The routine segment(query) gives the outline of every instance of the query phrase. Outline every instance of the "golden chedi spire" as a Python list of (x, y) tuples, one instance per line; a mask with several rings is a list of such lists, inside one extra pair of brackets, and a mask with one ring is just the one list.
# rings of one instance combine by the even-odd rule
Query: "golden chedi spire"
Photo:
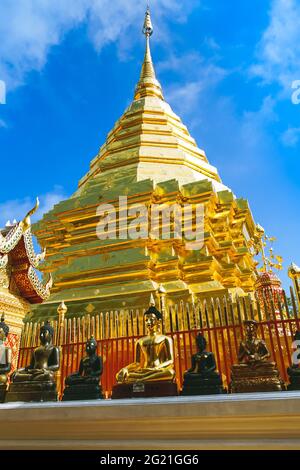
[(144, 97), (149, 96), (155, 96), (163, 100), (162, 88), (156, 77), (151, 55), (150, 46), (150, 38), (153, 33), (153, 27), (152, 25), (149, 7), (147, 7), (143, 28), (143, 33), (146, 38), (146, 47), (145, 54), (140, 77), (139, 81), (136, 87), (134, 99), (137, 100)]
[(215, 191), (228, 190), (228, 187), (222, 184), (217, 169), (208, 162), (205, 152), (199, 148), (186, 127), (164, 99), (161, 85), (156, 77), (150, 50), (150, 39), (153, 33), (153, 29), (149, 7), (148, 7), (145, 14), (145, 18), (142, 30), (146, 41), (144, 58), (138, 83), (137, 83), (133, 100), (108, 134), (106, 140), (95, 157), (91, 162), (89, 171), (79, 182), (78, 195), (83, 191), (89, 191), (87, 185), (92, 187), (101, 184), (102, 178), (106, 181), (110, 171), (112, 178), (121, 178), (121, 172), (124, 171), (127, 177), (131, 176), (135, 181), (139, 181), (151, 179), (154, 183), (177, 179), (180, 185), (191, 183), (195, 181), (206, 180), (211, 181)]

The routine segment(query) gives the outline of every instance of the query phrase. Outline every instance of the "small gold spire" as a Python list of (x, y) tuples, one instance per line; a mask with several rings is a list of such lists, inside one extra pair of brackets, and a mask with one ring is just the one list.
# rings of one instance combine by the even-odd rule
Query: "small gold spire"
[(150, 298), (149, 305), (151, 306), (155, 306), (155, 300), (153, 294), (154, 293), (151, 293)]
[(58, 305), (57, 311), (60, 316), (64, 316), (67, 313), (68, 309), (64, 301), (62, 301), (59, 306)]
[(145, 34), (147, 36), (151, 36), (153, 33), (153, 28), (150, 13), (150, 9), (148, 4), (147, 9), (145, 14), (145, 18), (143, 28), (143, 34)]
[(136, 88), (135, 93), (134, 99), (137, 100), (144, 97), (149, 96), (154, 96), (159, 98), (163, 100), (163, 96), (161, 86), (159, 82), (157, 81), (153, 64), (151, 55), (150, 46), (150, 37), (153, 33), (153, 28), (151, 19), (149, 6), (148, 6), (145, 14), (145, 18), (142, 31), (146, 38), (146, 49), (143, 63), (140, 78)]

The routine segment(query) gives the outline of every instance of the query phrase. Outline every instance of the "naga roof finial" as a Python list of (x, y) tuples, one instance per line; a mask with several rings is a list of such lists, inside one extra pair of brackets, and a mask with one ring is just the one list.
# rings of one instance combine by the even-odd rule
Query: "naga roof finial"
[(40, 204), (39, 202), (39, 198), (37, 196), (36, 201), (36, 203), (34, 207), (28, 212), (22, 222), (23, 231), (26, 231), (30, 226), (31, 225), (30, 218), (37, 210), (38, 209)]

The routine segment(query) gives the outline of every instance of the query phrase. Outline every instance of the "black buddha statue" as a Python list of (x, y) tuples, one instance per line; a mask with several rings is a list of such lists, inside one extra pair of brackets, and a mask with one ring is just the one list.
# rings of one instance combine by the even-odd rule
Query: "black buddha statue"
[(192, 366), (189, 370), (185, 372), (183, 384), (182, 395), (198, 395), (219, 394), (224, 393), (221, 376), (216, 370), (217, 369), (215, 358), (213, 353), (206, 350), (206, 346), (207, 344), (204, 336), (199, 333), (196, 338), (197, 349), (197, 353), (192, 356)]
[(296, 349), (292, 356), (292, 366), (287, 368), (287, 372), (289, 377), (290, 382), (287, 387), (287, 390), (291, 391), (294, 390), (300, 390), (300, 331), (298, 330), (297, 330), (293, 338), (293, 342), (297, 342), (295, 344), (295, 349)]
[(58, 348), (52, 344), (54, 331), (49, 322), (47, 322), (40, 328), (40, 346), (35, 349), (32, 353), (30, 365), (16, 371), (11, 375), (11, 383), (6, 397), (6, 401), (57, 401), (57, 395), (55, 373), (59, 368), (60, 353)]
[(7, 338), (9, 333), (9, 329), (8, 325), (4, 321), (4, 316), (2, 316), (0, 323), (0, 402), (4, 402), (7, 386), (7, 380), (8, 380), (7, 376), (11, 369), (11, 362), (12, 352), (10, 347), (5, 346), (5, 342)]
[(87, 355), (82, 358), (80, 362), (79, 371), (68, 376), (65, 381), (65, 387), (62, 401), (70, 400), (76, 400), (99, 399), (103, 398), (101, 386), (99, 382), (103, 371), (103, 364), (102, 357), (97, 355), (97, 342), (93, 336), (86, 342), (86, 351)]
[(264, 340), (258, 337), (258, 323), (254, 320), (245, 320), (244, 323), (245, 338), (240, 344), (238, 355), (238, 359), (239, 363), (232, 365), (231, 372), (230, 392), (235, 393), (264, 392), (279, 391), (286, 389), (280, 376), (275, 362), (269, 361), (270, 353)]

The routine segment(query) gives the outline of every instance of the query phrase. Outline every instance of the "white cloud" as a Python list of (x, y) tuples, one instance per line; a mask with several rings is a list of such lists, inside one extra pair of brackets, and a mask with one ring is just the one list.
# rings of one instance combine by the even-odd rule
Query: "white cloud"
[(270, 22), (262, 37), (257, 49), (257, 63), (251, 69), (252, 74), (261, 78), (266, 83), (279, 83), (284, 89), (290, 93), (291, 83), (295, 80), (300, 79), (300, 4), (298, 0), (273, 0), (270, 12)]
[(285, 146), (290, 147), (295, 147), (300, 141), (300, 128), (289, 128), (282, 134), (281, 139), (282, 142)]
[(156, 64), (156, 68), (158, 73), (168, 71), (180, 72), (182, 74), (188, 75), (204, 63), (204, 59), (202, 57), (197, 51), (192, 51), (180, 56), (172, 52), (171, 52), (167, 59)]
[(222, 83), (234, 70), (226, 70), (218, 66), (217, 62), (218, 58), (204, 59), (199, 54), (192, 52), (182, 56), (171, 54), (168, 60), (159, 64), (159, 73), (172, 71), (178, 78), (177, 82), (165, 87), (165, 97), (174, 110), (183, 120), (187, 125), (193, 136), (197, 138), (200, 147), (206, 151), (209, 161), (218, 167), (225, 183), (230, 178), (240, 180), (242, 175), (246, 175), (251, 171), (258, 171), (263, 161), (267, 164), (266, 156), (271, 154), (272, 143), (268, 135), (268, 126), (278, 119), (275, 109), (276, 101), (268, 95), (257, 109), (251, 109), (251, 103), (245, 103), (242, 110), (237, 109), (235, 98), (230, 96), (225, 96), (220, 92)]
[(2, 119), (0, 119), (0, 128), (7, 128), (7, 123)]
[[(132, 35), (140, 31), (146, 4), (144, 0), (131, 1), (127, 0), (24, 0), (15, 1), (7, 0), (0, 1), (0, 78), (6, 81), (9, 90), (22, 83), (26, 74), (32, 70), (41, 70), (46, 62), (48, 53), (51, 47), (60, 43), (66, 33), (83, 22), (87, 21), (89, 35), (95, 47), (99, 50), (108, 43), (122, 40), (121, 49), (125, 49)], [(163, 35), (166, 17), (182, 22), (192, 7), (199, 3), (199, 0), (184, 0), (180, 2), (176, 0), (152, 0), (151, 6), (158, 34)]]
[[(226, 70), (218, 66), (211, 60), (206, 60), (200, 56), (197, 52), (190, 52), (184, 55), (178, 56), (172, 53), (167, 60), (159, 63), (157, 68), (159, 73), (167, 72), (171, 71), (177, 73), (179, 77), (179, 82), (168, 85), (164, 88), (166, 99), (176, 110), (179, 115), (183, 114), (190, 117), (195, 114), (200, 98), (207, 93), (211, 93), (220, 82), (225, 78), (228, 73)], [(200, 116), (197, 113), (197, 118)]]
[[(26, 197), (21, 199), (10, 200), (0, 203), (0, 227), (4, 226), (9, 219), (12, 222), (15, 218), (18, 221), (23, 219), (27, 212), (34, 207), (35, 203), (34, 198), (30, 197)], [(47, 213), (52, 207), (60, 201), (66, 198), (66, 196), (64, 193), (63, 188), (57, 186), (52, 191), (40, 196), (39, 197), (40, 203), (40, 207), (36, 213), (33, 217), (33, 221), (41, 218), (43, 214)]]

